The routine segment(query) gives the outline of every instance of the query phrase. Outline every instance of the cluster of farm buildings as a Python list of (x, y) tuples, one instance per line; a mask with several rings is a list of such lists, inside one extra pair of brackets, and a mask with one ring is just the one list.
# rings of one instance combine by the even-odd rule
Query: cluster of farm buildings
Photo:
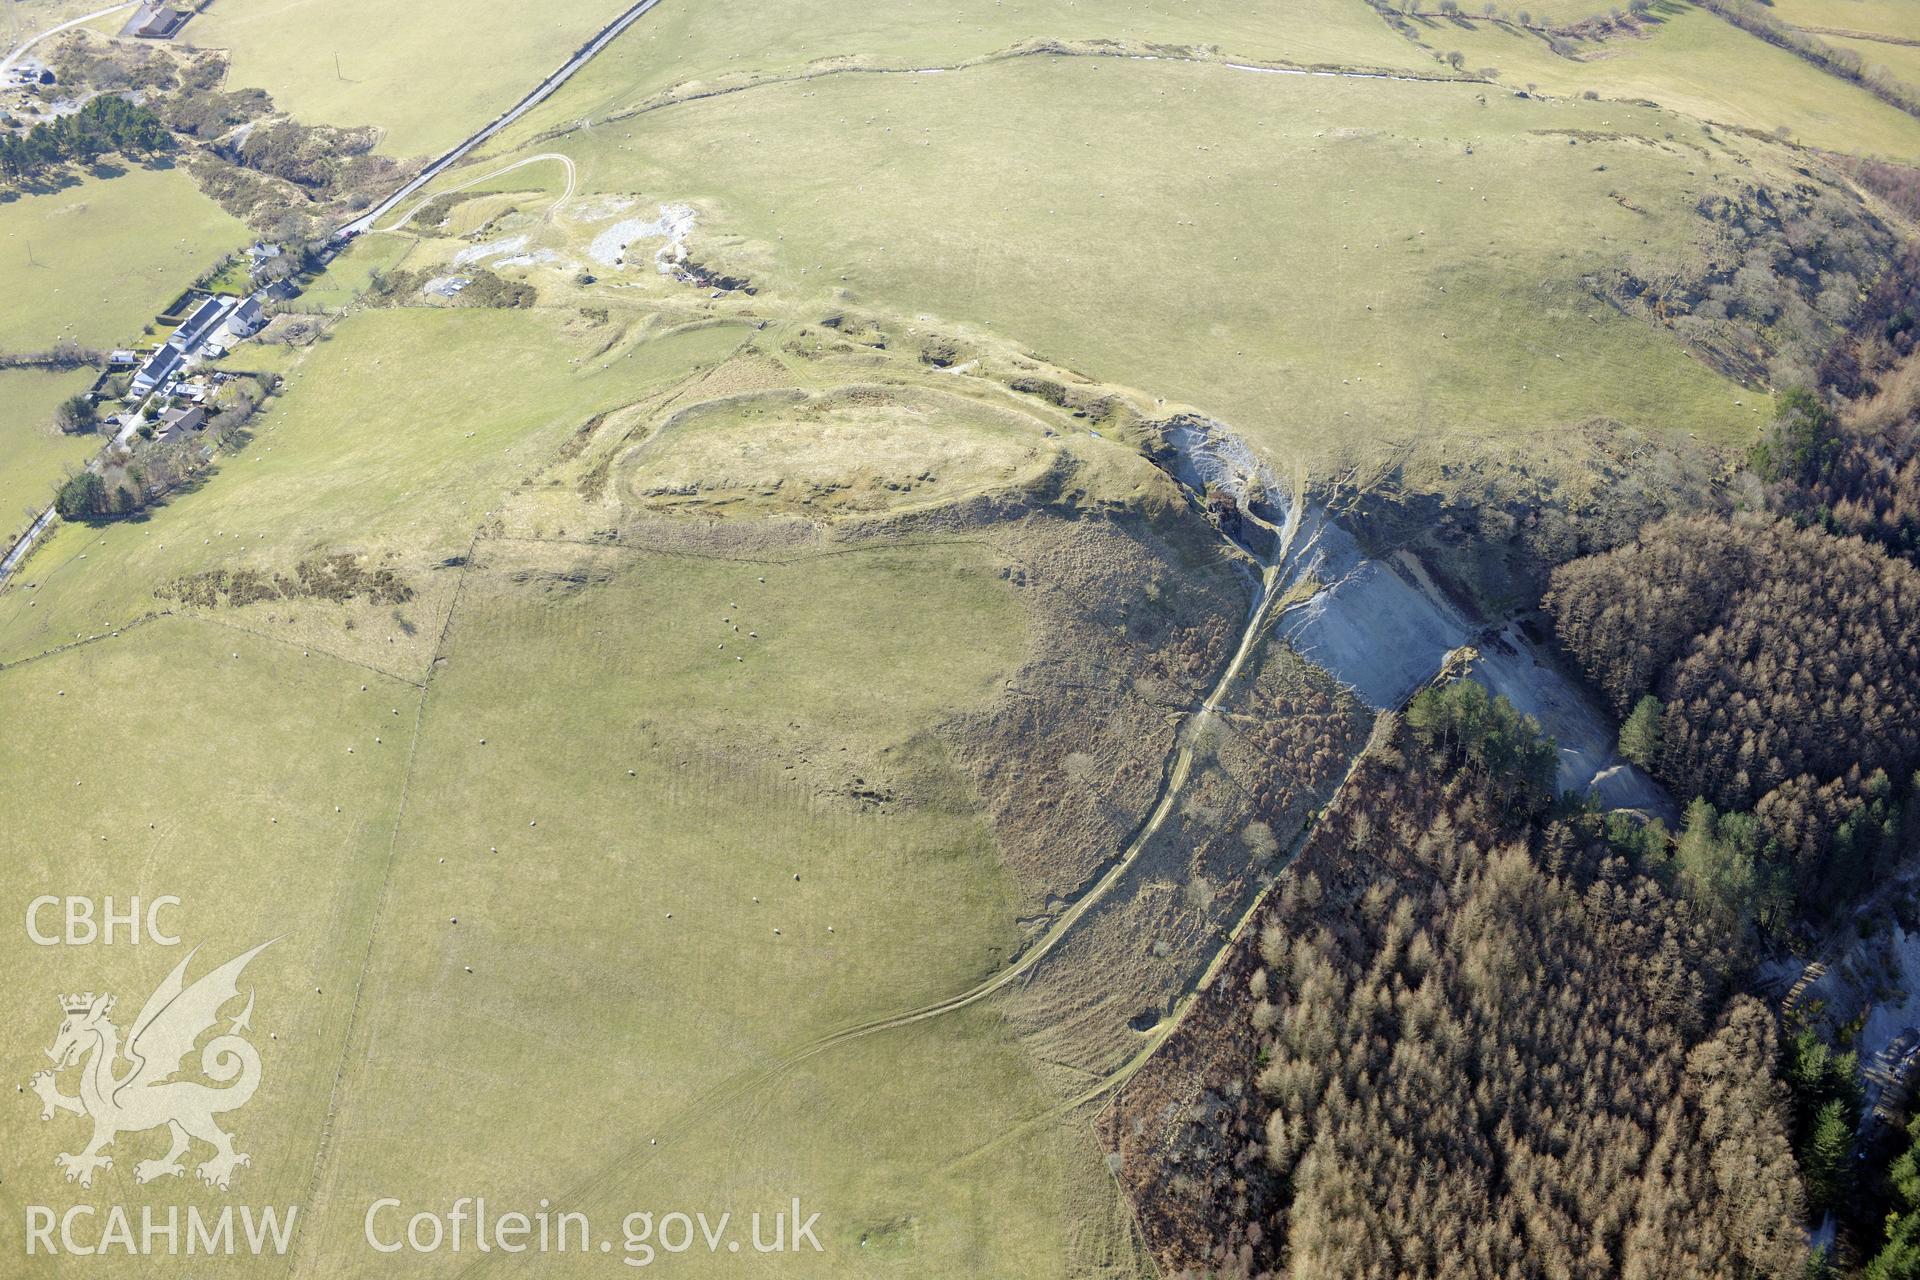
[[(122, 349), (109, 354), (108, 372), (94, 390), (96, 399), (105, 392), (111, 378), (131, 372), (122, 400), (129, 407), (116, 418), (123, 442), (144, 422), (152, 422), (162, 443), (200, 428), (206, 419), (202, 406), (228, 375), (217, 373), (202, 377), (197, 370), (205, 360), (223, 357), (233, 345), (260, 332), (268, 323), (267, 304), (294, 295), (294, 288), (282, 280), (243, 294), (189, 290), (161, 320), (179, 317), (171, 332), (151, 350)], [(255, 285), (263, 268), (283, 254), (278, 245), (256, 244), (248, 250)]]

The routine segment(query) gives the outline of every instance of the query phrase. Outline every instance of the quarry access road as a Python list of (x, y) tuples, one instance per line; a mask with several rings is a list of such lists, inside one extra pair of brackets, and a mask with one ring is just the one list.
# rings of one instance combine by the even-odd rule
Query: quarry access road
[(371, 230), (379, 220), (479, 146), (519, 119), (558, 90), (614, 40), (658, 4), (661, 0), (640, 0), (604, 27), (575, 53), (569, 61), (506, 111), (431, 163), (419, 174), (382, 201), (336, 231), (335, 239), (348, 239)]
[(392, 233), (404, 230), (415, 216), (433, 199), (457, 193), (537, 162), (556, 161), (564, 167), (566, 174), (566, 185), (561, 195), (548, 209), (544, 217), (550, 221), (566, 203), (572, 199), (577, 187), (577, 170), (573, 160), (564, 154), (556, 152), (543, 152), (513, 162), (470, 179), (421, 200), (388, 226), (371, 228), (371, 233)]

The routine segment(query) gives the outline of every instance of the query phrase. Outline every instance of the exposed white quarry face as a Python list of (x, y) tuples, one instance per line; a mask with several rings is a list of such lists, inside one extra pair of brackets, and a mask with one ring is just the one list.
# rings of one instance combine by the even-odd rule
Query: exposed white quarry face
[(1327, 585), (1311, 603), (1288, 618), (1280, 631), (1304, 654), (1350, 686), (1362, 700), (1377, 708), (1396, 707), (1436, 673), (1449, 651), (1471, 644), (1479, 654), (1471, 674), (1522, 712), (1534, 717), (1558, 746), (1560, 789), (1592, 793), (1608, 808), (1634, 808), (1674, 818), (1671, 801), (1650, 776), (1617, 756), (1615, 726), (1584, 688), (1566, 676), (1514, 623), (1484, 635), (1446, 601), (1432, 585), (1389, 563), (1364, 557), (1351, 535), (1317, 512), (1318, 527), (1308, 571)]
[(1471, 640), (1471, 629), (1449, 606), (1424, 592), (1385, 563), (1364, 557), (1353, 537), (1321, 513), (1311, 513), (1311, 548), (1301, 569), (1325, 585), (1312, 602), (1289, 618), (1281, 633), (1305, 656), (1326, 668), (1375, 708), (1395, 707), (1438, 671), (1446, 654)]
[(637, 241), (658, 239), (664, 241), (654, 252), (655, 269), (665, 274), (686, 257), (686, 240), (695, 226), (695, 211), (684, 205), (661, 205), (656, 219), (624, 219), (605, 229), (596, 236), (589, 249), (589, 257), (600, 266), (611, 267), (629, 257), (628, 247)]
[(1287, 608), (1275, 632), (1376, 709), (1397, 707), (1439, 671), (1448, 653), (1470, 644), (1480, 654), (1471, 674), (1534, 719), (1559, 747), (1559, 788), (1596, 795), (1608, 808), (1633, 808), (1675, 818), (1670, 799), (1650, 776), (1617, 756), (1615, 726), (1582, 686), (1567, 676), (1514, 624), (1488, 635), (1457, 610), (1415, 564), (1400, 565), (1366, 556), (1352, 535), (1316, 506), (1293, 512), (1287, 491), (1249, 448), (1220, 423), (1198, 423), (1171, 428), (1165, 436), (1178, 452), (1177, 475), (1197, 492), (1227, 492), (1242, 500), (1257, 485), (1267, 506), (1285, 509), (1287, 557), (1279, 572), (1286, 582), (1314, 581), (1320, 588), (1310, 600)]

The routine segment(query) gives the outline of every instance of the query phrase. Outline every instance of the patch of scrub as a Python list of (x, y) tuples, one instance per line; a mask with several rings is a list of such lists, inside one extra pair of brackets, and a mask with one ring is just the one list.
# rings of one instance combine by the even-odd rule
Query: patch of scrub
[(686, 243), (695, 223), (695, 210), (685, 205), (662, 205), (654, 220), (625, 219), (603, 230), (590, 245), (589, 254), (593, 261), (603, 266), (624, 264), (629, 246), (636, 241), (658, 239), (664, 241), (653, 255), (656, 268), (661, 274), (668, 274), (686, 258)]

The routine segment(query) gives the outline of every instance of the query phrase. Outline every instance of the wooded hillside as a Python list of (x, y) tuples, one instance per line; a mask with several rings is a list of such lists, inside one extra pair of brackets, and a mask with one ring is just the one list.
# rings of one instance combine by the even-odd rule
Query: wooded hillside
[(1786, 1091), (1776, 1078), (1777, 1030), (1765, 1006), (1719, 987), (1716, 930), (1612, 850), (1596, 817), (1549, 820), (1537, 804), (1502, 802), (1459, 737), (1400, 725), (1375, 747), (1177, 1036), (1118, 1099), (1107, 1121), (1148, 1240), (1170, 1273), (1302, 1277), (1706, 1277), (1799, 1275), (1803, 1192), (1788, 1140)]
[(1889, 851), (1893, 813), (1920, 758), (1920, 571), (1872, 543), (1779, 522), (1740, 522), (1702, 517), (1662, 521), (1645, 529), (1635, 544), (1558, 569), (1546, 602), (1564, 646), (1623, 716), (1649, 695), (1659, 700), (1629, 723), (1651, 769), (1682, 798), (1702, 797), (1721, 810), (1753, 811), (1764, 825), (1764, 861), (1785, 871), (1800, 902), (1832, 901), (1863, 888)]

